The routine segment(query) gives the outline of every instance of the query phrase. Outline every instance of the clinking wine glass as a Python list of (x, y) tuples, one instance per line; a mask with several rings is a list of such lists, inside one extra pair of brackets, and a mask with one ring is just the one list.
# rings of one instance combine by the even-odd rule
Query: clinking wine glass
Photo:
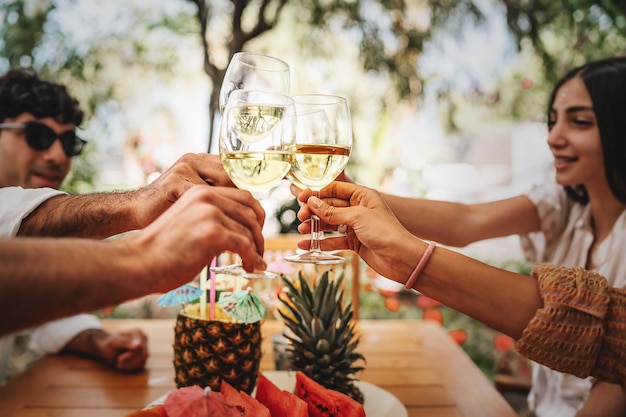
[(233, 55), (230, 61), (221, 85), (219, 96), (219, 108), (222, 113), (230, 95), (233, 91), (242, 90), (250, 90), (265, 91), (289, 96), (290, 86), (290, 69), (288, 64), (284, 61), (273, 56), (250, 52), (238, 52)]
[(285, 95), (289, 95), (290, 87), (290, 74), (289, 65), (278, 58), (272, 56), (249, 52), (239, 52), (234, 54), (227, 68), (221, 87), (219, 97), (219, 107), (222, 112), (226, 104), (231, 93), (237, 90), (254, 90), (271, 92)]
[[(296, 115), (293, 99), (285, 95), (255, 90), (235, 90), (229, 96), (224, 110), (219, 136), (220, 157), (225, 170), (233, 182), (238, 188), (250, 191), (255, 194), (267, 192), (280, 183), (290, 169), (293, 156), (293, 146), (295, 138)], [(279, 275), (267, 271), (249, 273), (242, 268), (240, 262), (233, 265), (211, 268), (212, 272), (241, 276), (249, 279), (260, 278), (275, 278)]]
[[(230, 61), (221, 85), (219, 96), (219, 108), (223, 118), (225, 108), (231, 93), (242, 90), (250, 90), (265, 91), (278, 94), (289, 95), (290, 82), (290, 74), (289, 65), (284, 61), (276, 57), (250, 52), (238, 52), (233, 55)], [(240, 265), (235, 264), (221, 267), (210, 268), (214, 272), (223, 272), (240, 268)]]
[[(293, 96), (297, 116), (296, 125), (296, 138), (294, 148), (294, 155), (291, 167), (290, 174), (295, 180), (311, 189), (315, 196), (319, 196), (319, 191), (334, 180), (344, 169), (349, 159), (352, 145), (352, 136), (351, 119), (347, 101), (344, 97), (319, 94)], [(321, 234), (318, 216), (312, 215), (311, 220), (311, 246), (307, 252), (291, 255), (284, 258), (288, 261), (298, 263), (327, 264), (335, 264), (346, 262), (343, 257), (324, 252), (320, 249)]]

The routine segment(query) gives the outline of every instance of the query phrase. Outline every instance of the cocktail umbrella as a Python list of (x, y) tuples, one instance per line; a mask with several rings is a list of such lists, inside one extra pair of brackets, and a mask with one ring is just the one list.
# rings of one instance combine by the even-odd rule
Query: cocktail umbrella
[(184, 303), (193, 301), (198, 299), (203, 294), (203, 290), (197, 287), (187, 284), (182, 286), (168, 292), (164, 294), (158, 299), (157, 304), (160, 306), (170, 306)]
[(251, 288), (247, 288), (249, 289), (230, 292), (221, 293), (218, 302), (228, 316), (239, 320), (245, 323), (253, 323), (263, 319), (265, 312), (265, 308), (259, 297), (251, 293)]
[(208, 386), (204, 389), (196, 385), (192, 386), (184, 387), (171, 391), (165, 401), (164, 406), (168, 417), (241, 417), (241, 412), (234, 406), (228, 404), (224, 398), (219, 392), (213, 391)]

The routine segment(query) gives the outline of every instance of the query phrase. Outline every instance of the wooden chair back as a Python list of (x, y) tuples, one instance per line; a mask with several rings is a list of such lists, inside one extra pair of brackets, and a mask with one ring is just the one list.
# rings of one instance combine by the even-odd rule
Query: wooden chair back
[[(343, 266), (344, 278), (344, 283), (346, 286), (346, 294), (349, 293), (350, 295), (354, 313), (354, 318), (358, 319), (359, 315), (360, 267), (360, 257), (351, 251), (341, 251), (340, 256), (346, 257), (346, 262)], [(283, 234), (265, 239), (265, 249), (264, 258), (268, 264), (281, 260), (285, 256), (295, 253), (297, 249), (297, 242), (306, 238), (299, 234)], [(297, 264), (290, 264), (295, 266)]]

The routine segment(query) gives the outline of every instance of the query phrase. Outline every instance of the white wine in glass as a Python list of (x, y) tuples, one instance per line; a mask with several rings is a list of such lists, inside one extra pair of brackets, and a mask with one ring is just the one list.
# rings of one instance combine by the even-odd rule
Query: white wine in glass
[[(291, 167), (295, 137), (296, 116), (293, 100), (285, 95), (253, 90), (238, 90), (232, 92), (224, 109), (219, 139), (220, 156), (224, 169), (237, 187), (251, 192), (255, 194), (267, 192), (282, 181)], [(227, 273), (231, 275), (242, 275), (247, 278), (274, 278), (278, 276), (269, 272), (261, 272), (247, 273), (240, 264), (212, 268), (214, 272)]]
[[(296, 136), (293, 161), (291, 166), (290, 175), (298, 182), (311, 189), (316, 197), (322, 188), (331, 183), (344, 169), (349, 159), (352, 146), (352, 135), (351, 120), (347, 100), (343, 97), (331, 95), (311, 94), (293, 96), (297, 116), (296, 127)], [(309, 251), (285, 257), (287, 261), (298, 263), (327, 264), (336, 264), (345, 262), (345, 258), (321, 251), (320, 244), (321, 234), (319, 226), (319, 220), (318, 216), (311, 216), (311, 245)]]
[(350, 156), (351, 151), (349, 146), (335, 145), (297, 144), (295, 148), (295, 156), (297, 163), (293, 164), (291, 172), (294, 178), (313, 190), (318, 191), (331, 182), (342, 172)]
[[(241, 90), (251, 90), (264, 91), (288, 96), (290, 87), (290, 72), (289, 65), (284, 61), (276, 57), (250, 52), (236, 52), (231, 59), (221, 85), (219, 96), (219, 108), (222, 115), (231, 93)], [(275, 113), (281, 111), (279, 107), (252, 110), (250, 107), (241, 106), (237, 111), (241, 114), (234, 116), (234, 120), (240, 119), (238, 130), (241, 139), (249, 143), (262, 139), (266, 133), (274, 129), (277, 121), (283, 115)], [(231, 156), (232, 161), (223, 163), (226, 170), (230, 170), (229, 175), (237, 171), (235, 154)], [(213, 272), (221, 272), (233, 269), (240, 268), (239, 264), (211, 268)], [(245, 182), (250, 182), (250, 177), (243, 176), (237, 180), (239, 187), (246, 188)], [(258, 186), (257, 191), (266, 179), (257, 179)], [(233, 165), (233, 168), (227, 168), (228, 164)], [(249, 160), (244, 166), (250, 166)], [(239, 164), (241, 169), (243, 164)]]
[(230, 108), (230, 118), (233, 119), (227, 122), (233, 124), (231, 126), (233, 133), (237, 139), (249, 145), (262, 140), (277, 127), (282, 119), (284, 113), (285, 107), (277, 104), (253, 104), (251, 105), (243, 104)]

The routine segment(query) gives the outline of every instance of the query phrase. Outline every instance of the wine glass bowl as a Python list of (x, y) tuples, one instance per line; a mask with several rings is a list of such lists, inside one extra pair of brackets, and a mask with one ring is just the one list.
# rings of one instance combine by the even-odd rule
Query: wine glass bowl
[(238, 90), (232, 92), (224, 111), (220, 132), (219, 145), (221, 161), (228, 175), (237, 187), (255, 193), (267, 192), (279, 183), (290, 170), (293, 156), (293, 145), (295, 138), (295, 113), (292, 99), (285, 95), (260, 91)]
[(221, 86), (219, 97), (219, 107), (222, 112), (231, 93), (237, 90), (257, 90), (289, 95), (290, 81), (290, 76), (289, 65), (284, 61), (272, 56), (249, 52), (238, 52), (233, 55), (225, 73)]
[[(250, 145), (263, 140), (266, 135), (271, 133), (278, 125), (282, 117), (284, 110), (284, 106), (276, 103), (273, 104), (269, 103), (265, 105), (247, 105), (243, 104), (239, 106), (231, 108), (227, 124), (230, 124), (229, 128), (238, 140)], [(253, 93), (243, 90), (238, 91), (244, 91), (248, 95)]]
[[(223, 111), (223, 116), (219, 134), (219, 148), (221, 161), (226, 172), (237, 187), (255, 194), (267, 192), (283, 180), (291, 167), (295, 137), (296, 118), (293, 99), (285, 95), (262, 91), (250, 90), (235, 90), (229, 95), (228, 102)], [(248, 273), (238, 264), (211, 268), (215, 272), (243, 276), (247, 278), (275, 278), (279, 276), (268, 271)]]
[[(273, 153), (263, 151), (263, 142), (270, 134), (272, 139), (276, 139), (275, 130), (279, 128), (280, 122), (285, 115), (284, 107), (262, 104), (276, 103), (276, 97), (265, 103), (260, 102), (255, 109), (253, 102), (244, 105), (244, 95), (251, 95), (258, 98), (258, 94), (251, 91), (263, 91), (276, 94), (283, 94), (283, 98), (289, 95), (290, 81), (290, 71), (287, 63), (275, 57), (251, 52), (236, 52), (230, 60), (220, 88), (219, 99), (219, 108), (223, 117), (219, 132), (220, 154), (223, 166), (237, 187), (255, 192), (271, 188), (275, 179), (274, 176), (289, 170), (281, 144), (272, 145)], [(233, 275), (244, 275), (248, 278), (276, 278), (278, 275), (265, 272), (249, 274), (241, 266), (239, 262), (231, 265), (211, 267), (211, 271), (218, 273), (227, 273)], [(236, 102), (232, 111), (224, 112), (232, 96)], [(249, 91), (240, 97), (238, 91)]]
[[(352, 146), (352, 131), (350, 114), (347, 101), (344, 97), (320, 94), (308, 94), (293, 96), (296, 112), (296, 138), (293, 146), (294, 154), (289, 174), (299, 183), (311, 189), (314, 195), (318, 195), (319, 191), (334, 180), (344, 169), (349, 159)], [(344, 262), (345, 258), (321, 251), (320, 242), (319, 217), (311, 216), (311, 245), (310, 250), (304, 253), (287, 256), (285, 260), (296, 263), (335, 264)]]

